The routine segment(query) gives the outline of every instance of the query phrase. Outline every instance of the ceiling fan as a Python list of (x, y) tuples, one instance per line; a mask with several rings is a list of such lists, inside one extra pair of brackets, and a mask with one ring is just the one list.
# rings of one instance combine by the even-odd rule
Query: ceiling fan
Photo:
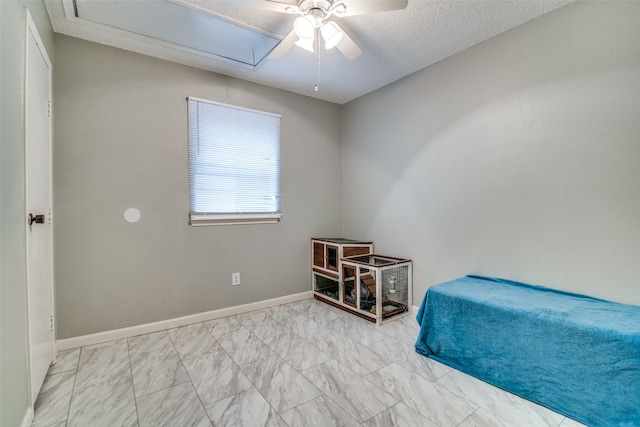
[(324, 41), (326, 50), (335, 47), (349, 60), (354, 60), (361, 55), (362, 51), (337, 23), (328, 19), (333, 16), (338, 17), (345, 17), (370, 13), (402, 9), (406, 8), (408, 0), (224, 0), (228, 3), (240, 6), (246, 6), (290, 14), (299, 15), (294, 22), (294, 28), (269, 54), (269, 59), (277, 59), (282, 57), (294, 44), (311, 52), (317, 51), (320, 43), (320, 35)]

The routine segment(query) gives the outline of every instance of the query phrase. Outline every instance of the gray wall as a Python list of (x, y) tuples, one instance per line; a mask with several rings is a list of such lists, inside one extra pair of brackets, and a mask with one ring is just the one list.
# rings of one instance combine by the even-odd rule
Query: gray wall
[[(310, 290), (310, 237), (341, 234), (341, 106), (208, 72), (56, 34), (54, 144), (55, 259), (57, 334), (60, 339), (173, 318)], [(187, 95), (281, 114), (281, 176), (283, 218), (280, 224), (200, 227), (188, 226), (187, 129), (186, 106)], [(143, 216), (138, 224), (127, 224), (121, 216), (128, 207), (139, 208)], [(231, 287), (231, 273), (241, 272), (241, 286)]]
[(430, 285), (472, 273), (503, 277), (640, 305), (640, 76), (640, 2), (575, 2), (343, 106), (343, 211), (345, 236), (374, 240), (377, 252), (407, 257), (414, 260), (415, 305)]
[(24, 143), (23, 114), (25, 7), (29, 8), (49, 56), (53, 59), (53, 34), (43, 1), (0, 1), (0, 52), (0, 100), (0, 222), (0, 394), (0, 426), (19, 426), (26, 414), (28, 405), (28, 384), (26, 340), (25, 221), (26, 215), (24, 206)]

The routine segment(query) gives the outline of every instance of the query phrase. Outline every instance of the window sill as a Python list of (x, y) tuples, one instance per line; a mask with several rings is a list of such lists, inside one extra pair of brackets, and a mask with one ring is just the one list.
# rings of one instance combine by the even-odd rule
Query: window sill
[(248, 225), (259, 224), (269, 224), (278, 223), (283, 215), (281, 214), (248, 214), (226, 215), (200, 214), (190, 213), (190, 225), (194, 227), (203, 226), (232, 225), (237, 225), (244, 224)]

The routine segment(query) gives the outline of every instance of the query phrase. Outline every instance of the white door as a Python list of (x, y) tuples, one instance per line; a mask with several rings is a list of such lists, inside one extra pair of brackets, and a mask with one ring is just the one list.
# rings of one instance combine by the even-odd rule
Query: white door
[(27, 230), (27, 298), (30, 381), (31, 405), (35, 401), (54, 356), (53, 351), (53, 291), (51, 209), (52, 205), (51, 140), (51, 63), (31, 17), (27, 10), (26, 23), (25, 105), (25, 170)]

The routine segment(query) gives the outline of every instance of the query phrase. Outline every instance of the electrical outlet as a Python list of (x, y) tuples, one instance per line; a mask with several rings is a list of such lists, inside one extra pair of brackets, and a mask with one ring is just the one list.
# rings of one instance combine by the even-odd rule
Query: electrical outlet
[(235, 286), (240, 285), (240, 273), (238, 272), (232, 274), (232, 285)]

